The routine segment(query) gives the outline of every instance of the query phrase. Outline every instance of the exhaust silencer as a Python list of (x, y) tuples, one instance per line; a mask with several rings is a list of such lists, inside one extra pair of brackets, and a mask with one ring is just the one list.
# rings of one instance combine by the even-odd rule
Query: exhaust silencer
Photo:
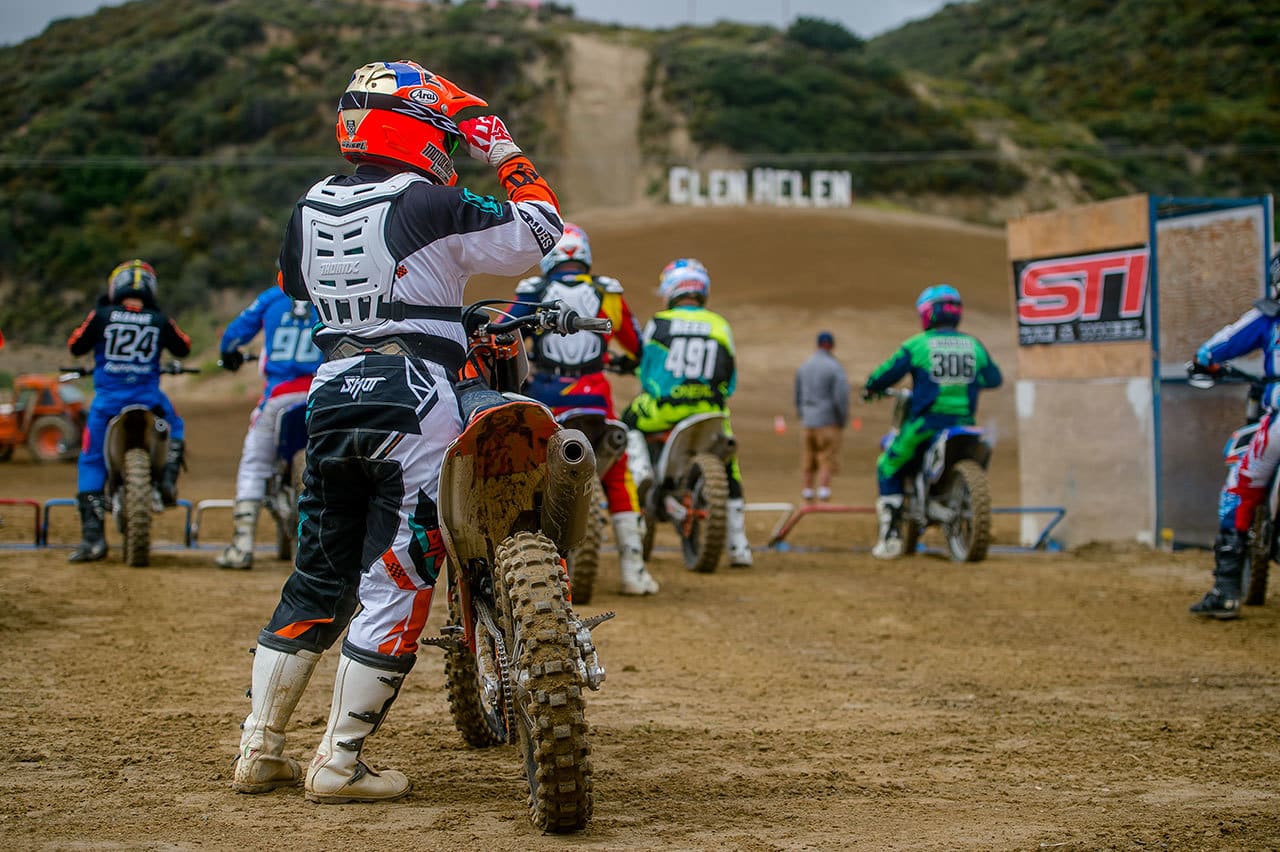
[(542, 506), (541, 525), (543, 531), (563, 554), (580, 544), (584, 537), (591, 509), (592, 479), (596, 474), (594, 451), (582, 431), (565, 428), (552, 435), (548, 442), (547, 454), (549, 473)]

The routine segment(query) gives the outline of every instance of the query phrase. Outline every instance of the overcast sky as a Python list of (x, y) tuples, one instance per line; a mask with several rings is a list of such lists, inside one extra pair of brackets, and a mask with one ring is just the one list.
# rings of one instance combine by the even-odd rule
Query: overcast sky
[[(864, 37), (874, 36), (909, 20), (925, 17), (946, 4), (946, 0), (642, 0), (558, 0), (573, 6), (581, 18), (643, 26), (663, 27), (692, 22), (702, 24), (725, 18), (780, 26), (798, 16), (819, 17), (840, 22), (850, 30)], [(38, 34), (54, 19), (84, 15), (106, 5), (121, 5), (121, 0), (0, 0), (0, 45), (18, 43)]]

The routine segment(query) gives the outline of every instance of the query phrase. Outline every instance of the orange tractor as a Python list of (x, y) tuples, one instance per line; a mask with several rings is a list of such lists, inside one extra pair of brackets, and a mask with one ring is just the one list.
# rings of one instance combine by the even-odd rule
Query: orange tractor
[(25, 445), (35, 460), (42, 462), (73, 460), (79, 456), (82, 432), (87, 414), (86, 398), (80, 390), (66, 382), (79, 377), (42, 374), (18, 375), (14, 382), (12, 402), (0, 403), (0, 461), (9, 461), (16, 446)]

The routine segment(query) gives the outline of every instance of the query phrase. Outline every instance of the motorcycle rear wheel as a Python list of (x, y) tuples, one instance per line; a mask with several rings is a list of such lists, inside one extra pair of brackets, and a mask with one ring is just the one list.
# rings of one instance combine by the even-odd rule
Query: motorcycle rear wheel
[(288, 482), (281, 481), (279, 493), (273, 497), (273, 513), (276, 524), (277, 540), (277, 558), (284, 561), (292, 560), (297, 531), (298, 521), (298, 501), (302, 488), (302, 474), (305, 467), (305, 451), (298, 451), (288, 467)]
[(991, 512), (989, 487), (985, 470), (976, 461), (965, 459), (956, 463), (949, 473), (943, 491), (945, 503), (955, 512), (955, 517), (943, 527), (952, 560), (959, 562), (980, 562), (986, 558), (990, 543)]
[(593, 482), (591, 511), (582, 543), (571, 551), (566, 561), (573, 603), (577, 605), (590, 604), (593, 595), (594, 585), (598, 572), (601, 549), (604, 537), (604, 529), (608, 522), (608, 515), (605, 507), (606, 499), (598, 477)]
[(122, 508), (124, 515), (123, 531), (124, 535), (123, 550), (126, 564), (133, 567), (145, 567), (149, 564), (150, 529), (152, 518), (152, 474), (150, 453), (141, 447), (125, 452)]
[[(507, 742), (507, 722), (500, 698), (495, 702), (486, 701), (486, 696), (494, 692), (493, 684), (486, 688), (486, 679), (503, 677), (488, 631), (481, 624), (472, 624), (477, 640), (477, 652), (473, 654), (466, 646), (461, 644), (446, 650), (445, 675), (449, 707), (455, 726), (469, 745), (478, 748), (493, 747)], [(463, 616), (455, 594), (449, 594), (449, 625), (463, 627)], [(481, 675), (481, 654), (486, 674)]]
[(1269, 506), (1265, 502), (1256, 508), (1249, 532), (1248, 546), (1241, 586), (1243, 594), (1243, 603), (1252, 606), (1262, 606), (1265, 602), (1266, 590), (1272, 553), (1272, 541), (1274, 533)]
[(686, 567), (696, 572), (707, 573), (714, 572), (722, 554), (727, 536), (728, 478), (723, 460), (709, 452), (694, 455), (683, 481), (680, 496), (687, 495), (686, 510), (704, 514), (703, 518), (696, 518), (690, 523), (674, 522), (680, 538)]
[(529, 816), (534, 825), (548, 833), (564, 833), (580, 830), (589, 823), (593, 807), (592, 771), (583, 693), (584, 682), (578, 668), (579, 654), (571, 625), (573, 619), (557, 551), (553, 543), (541, 533), (519, 532), (507, 538), (498, 548), (496, 562), (499, 589), (509, 603), (505, 629), (509, 634), (508, 649), (512, 659), (512, 682), (519, 685), (512, 698), (519, 748), (524, 759), (529, 792)]

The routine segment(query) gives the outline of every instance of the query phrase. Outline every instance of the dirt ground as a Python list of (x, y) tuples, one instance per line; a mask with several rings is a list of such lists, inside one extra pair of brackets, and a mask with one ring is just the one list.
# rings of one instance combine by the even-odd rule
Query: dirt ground
[[(367, 743), (369, 761), (406, 771), (416, 786), (408, 800), (386, 806), (312, 806), (295, 789), (253, 798), (228, 790), (256, 632), (269, 614), (289, 567), (263, 552), (251, 573), (213, 568), (214, 544), (227, 538), (227, 512), (209, 514), (199, 550), (160, 549), (149, 569), (128, 569), (114, 560), (82, 568), (65, 563), (66, 549), (0, 550), (0, 695), (10, 710), (0, 753), (0, 848), (26, 849), (266, 849), (302, 843), (323, 848), (530, 849), (1263, 849), (1280, 847), (1280, 615), (1274, 606), (1251, 608), (1238, 623), (1200, 623), (1185, 610), (1208, 584), (1207, 555), (1104, 546), (1048, 555), (1002, 547), (984, 564), (962, 567), (928, 554), (885, 565), (867, 556), (874, 530), (865, 516), (811, 517), (795, 529), (792, 552), (759, 551), (752, 569), (690, 575), (668, 546), (654, 557), (661, 595), (641, 600), (619, 597), (610, 559), (589, 612), (615, 608), (620, 616), (596, 632), (609, 680), (589, 701), (597, 805), (591, 828), (574, 838), (542, 837), (526, 820), (522, 771), (513, 749), (472, 750), (451, 727), (443, 687), (442, 654), (426, 648), (383, 729)], [(695, 253), (713, 270), (713, 298), (733, 322), (742, 356), (742, 390), (734, 402), (749, 501), (791, 501), (798, 491), (796, 424), (776, 435), (773, 418), (790, 414), (790, 377), (820, 327), (830, 327), (855, 384), (913, 328), (909, 302), (929, 280), (950, 279), (970, 298), (966, 322), (1007, 366), (1014, 362), (1001, 234), (864, 214), (666, 211), (640, 229), (615, 214), (585, 214), (600, 270), (622, 277), (641, 313), (653, 308), (650, 284), (669, 257)], [(188, 425), (191, 467), (181, 486), (187, 499), (229, 498), (253, 386), (243, 375), (173, 384)], [(874, 495), (871, 467), (888, 406), (857, 406), (858, 427), (847, 435), (837, 499), (866, 505)], [(36, 466), (20, 455), (0, 470), (0, 497), (70, 497), (74, 491), (73, 465)], [(1018, 504), (1012, 392), (996, 392), (982, 414), (1001, 435), (992, 476), (997, 506)], [(336, 655), (329, 654), (295, 715), (287, 751), (305, 762), (323, 731)], [(0, 506), (0, 543), (14, 544), (28, 533), (22, 507)], [(54, 510), (50, 541), (66, 545), (77, 537), (70, 508)], [(778, 515), (751, 514), (752, 539), (763, 544)], [(160, 518), (159, 538), (179, 539), (179, 515)], [(996, 527), (1001, 545), (1016, 544), (1015, 526), (1007, 516)], [(439, 629), (443, 606), (437, 606), (427, 630)]]

